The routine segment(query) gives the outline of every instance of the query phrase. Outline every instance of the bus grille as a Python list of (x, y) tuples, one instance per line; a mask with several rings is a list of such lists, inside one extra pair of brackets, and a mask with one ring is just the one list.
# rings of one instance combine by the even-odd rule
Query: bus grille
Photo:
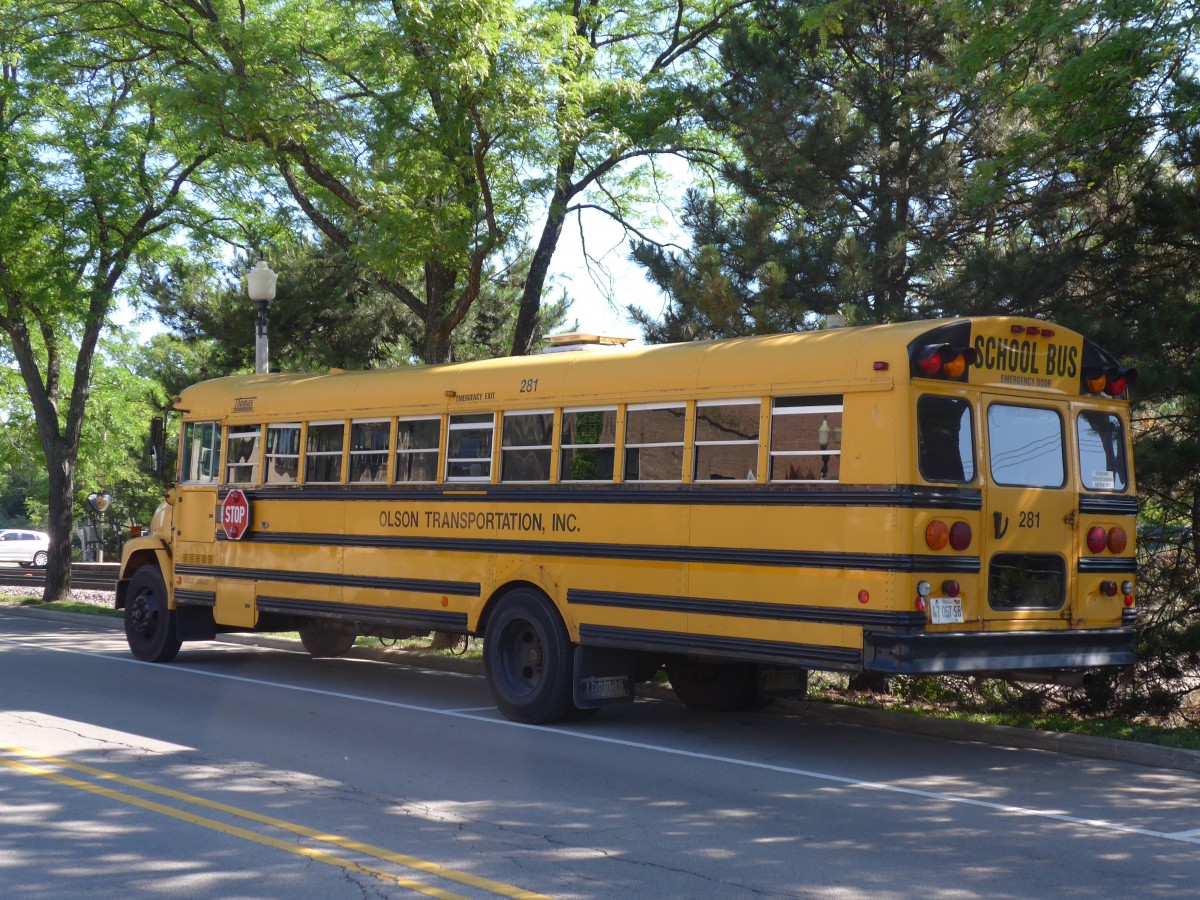
[(1052, 610), (1061, 608), (1064, 600), (1065, 574), (1065, 561), (1059, 556), (1009, 553), (993, 555), (989, 565), (989, 604), (993, 610), (1002, 611), (1036, 609)]

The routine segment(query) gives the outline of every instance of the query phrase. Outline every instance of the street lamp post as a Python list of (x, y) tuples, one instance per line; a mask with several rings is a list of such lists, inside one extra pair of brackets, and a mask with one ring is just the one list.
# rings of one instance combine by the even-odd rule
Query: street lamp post
[(112, 500), (111, 495), (107, 493), (91, 492), (87, 498), (88, 502), (99, 517), (98, 534), (98, 562), (104, 562), (104, 518), (106, 511), (110, 508)]
[(247, 275), (247, 291), (256, 312), (255, 341), (255, 370), (257, 374), (266, 374), (268, 370), (268, 328), (269, 320), (268, 311), (276, 292), (277, 273), (273, 272), (264, 260), (260, 260)]

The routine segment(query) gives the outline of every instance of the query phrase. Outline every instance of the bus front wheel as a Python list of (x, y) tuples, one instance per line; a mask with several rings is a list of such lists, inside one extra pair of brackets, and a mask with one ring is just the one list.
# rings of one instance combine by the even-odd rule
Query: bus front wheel
[(174, 611), (168, 608), (167, 592), (162, 574), (156, 566), (146, 565), (136, 571), (130, 581), (124, 609), (124, 625), (128, 645), (136, 658), (149, 662), (168, 662), (176, 656), (182, 644), (176, 635), (176, 616)]
[(299, 628), (298, 632), (302, 644), (307, 652), (314, 658), (327, 658), (345, 656), (355, 643), (356, 635), (332, 630), (320, 626), (308, 625)]
[(530, 588), (516, 588), (500, 599), (486, 626), (483, 653), (484, 666), (490, 691), (498, 708), (509, 719), (528, 724), (544, 724), (570, 717), (575, 709), (572, 696), (573, 648), (565, 626), (555, 609), (542, 594)]
[(671, 686), (680, 701), (691, 709), (710, 712), (724, 712), (754, 708), (760, 706), (762, 702), (758, 695), (755, 668), (748, 663), (712, 663), (683, 658), (668, 660), (666, 667)]

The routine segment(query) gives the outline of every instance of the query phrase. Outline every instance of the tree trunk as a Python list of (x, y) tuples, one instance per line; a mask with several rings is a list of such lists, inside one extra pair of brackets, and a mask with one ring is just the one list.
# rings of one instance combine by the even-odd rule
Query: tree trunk
[(549, 268), (562, 232), (568, 212), (568, 203), (579, 188), (570, 182), (575, 170), (576, 146), (572, 145), (560, 158), (556, 179), (556, 188), (549, 207), (546, 220), (523, 287), (511, 350), (513, 357), (531, 354), (539, 318), (542, 297)]
[(1191, 519), (1192, 529), (1191, 534), (1193, 545), (1194, 557), (1194, 561), (1200, 562), (1200, 487), (1199, 485), (1193, 494), (1193, 500), (1191, 514)]
[(43, 598), (44, 602), (70, 601), (70, 581), (72, 514), (75, 460), (73, 455), (57, 441), (47, 448), (47, 459), (49, 479), (49, 517), (48, 530), (50, 537), (49, 557)]

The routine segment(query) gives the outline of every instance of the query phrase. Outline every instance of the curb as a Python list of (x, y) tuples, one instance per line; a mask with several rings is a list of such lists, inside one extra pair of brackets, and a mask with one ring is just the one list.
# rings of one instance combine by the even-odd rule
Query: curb
[[(1123, 740), (929, 717), (916, 713), (874, 709), (808, 700), (778, 700), (763, 714), (788, 715), (827, 722), (902, 731), (946, 739), (1053, 752), (1076, 756), (1200, 773), (1200, 752)], [(483, 675), (482, 665), (478, 660), (460, 659), (406, 650), (353, 647), (348, 657), (464, 674)], [(0, 606), (0, 615), (9, 614), (91, 627), (100, 630), (123, 631), (123, 623), (120, 619), (56, 611)], [(305, 653), (299, 641), (248, 634), (223, 634), (216, 637), (219, 642)], [(639, 685), (638, 696), (674, 701), (671, 689), (656, 685)]]

